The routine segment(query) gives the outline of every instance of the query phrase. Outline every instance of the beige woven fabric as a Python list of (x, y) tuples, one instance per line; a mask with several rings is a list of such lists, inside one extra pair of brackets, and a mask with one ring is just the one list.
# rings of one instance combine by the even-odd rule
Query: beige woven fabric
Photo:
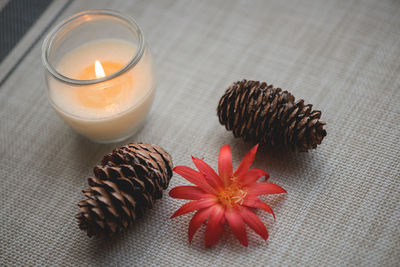
[[(92, 143), (74, 133), (55, 113), (47, 102), (40, 58), (42, 44), (36, 44), (0, 89), (0, 265), (52, 265), (75, 266), (99, 265), (144, 266), (322, 266), (400, 266), (400, 260), (400, 27), (400, 1), (390, 1), (115, 1), (75, 1), (61, 14), (60, 19), (89, 8), (106, 8), (117, 9), (135, 17), (143, 29), (156, 61), (159, 82), (155, 102), (144, 128), (126, 142), (146, 142), (159, 144), (172, 154), (175, 165), (191, 165), (190, 154), (202, 157), (215, 168), (219, 147), (224, 144), (231, 144), (235, 166), (250, 147), (220, 126), (216, 114), (217, 101), (231, 82), (244, 78), (262, 80), (286, 89), (322, 111), (322, 118), (327, 121), (328, 134), (319, 148), (309, 153), (300, 154), (260, 149), (253, 166), (269, 170), (272, 181), (284, 187), (288, 192), (287, 196), (263, 198), (274, 208), (277, 220), (263, 212), (256, 212), (269, 229), (270, 237), (266, 243), (249, 229), (249, 248), (242, 247), (227, 228), (219, 243), (212, 249), (203, 249), (204, 228), (200, 230), (190, 246), (187, 240), (187, 230), (190, 214), (170, 221), (169, 216), (185, 201), (172, 199), (167, 194), (134, 228), (112, 240), (89, 239), (78, 227), (74, 217), (81, 194), (92, 168), (104, 154), (120, 144), (102, 145)], [(65, 0), (55, 1), (0, 67), (3, 76), (64, 4)], [(173, 175), (170, 188), (187, 183), (183, 178)]]

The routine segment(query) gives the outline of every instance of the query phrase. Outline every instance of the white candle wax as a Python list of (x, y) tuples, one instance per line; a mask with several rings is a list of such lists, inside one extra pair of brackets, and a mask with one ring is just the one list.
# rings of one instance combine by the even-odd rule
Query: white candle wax
[[(53, 106), (59, 114), (71, 127), (84, 136), (98, 142), (114, 141), (128, 137), (140, 126), (149, 110), (154, 96), (155, 84), (151, 56), (146, 49), (139, 62), (129, 70), (112, 79), (97, 84), (80, 86), (61, 83), (53, 79), (49, 79), (49, 94)], [(125, 41), (114, 39), (106, 39), (88, 43), (73, 50), (61, 58), (56, 68), (58, 72), (67, 77), (79, 80), (89, 80), (104, 77), (120, 70), (132, 59), (136, 51), (136, 47)]]

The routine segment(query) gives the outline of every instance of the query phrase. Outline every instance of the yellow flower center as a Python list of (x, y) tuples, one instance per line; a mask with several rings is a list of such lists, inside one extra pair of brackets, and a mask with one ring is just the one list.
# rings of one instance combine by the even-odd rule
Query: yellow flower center
[(231, 207), (237, 205), (242, 205), (245, 198), (247, 194), (247, 188), (243, 188), (242, 185), (237, 182), (236, 181), (235, 177), (230, 178), (232, 182), (231, 184), (227, 186), (218, 193), (218, 199), (221, 204), (225, 206)]

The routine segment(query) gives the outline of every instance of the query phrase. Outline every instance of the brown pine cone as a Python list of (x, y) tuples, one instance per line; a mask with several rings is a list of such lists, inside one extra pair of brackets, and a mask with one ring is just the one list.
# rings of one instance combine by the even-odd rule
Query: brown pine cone
[(90, 187), (82, 191), (87, 199), (79, 202), (78, 204), (80, 211), (76, 216), (80, 229), (86, 231), (88, 236), (101, 235), (109, 236), (119, 232), (133, 224), (135, 220), (143, 216), (144, 212), (148, 209), (152, 207), (154, 200), (162, 197), (162, 191), (166, 189), (172, 176), (172, 168), (173, 168), (171, 156), (167, 152), (157, 145), (143, 144), (129, 144), (129, 145), (114, 149), (112, 153), (106, 154), (99, 165), (94, 168), (94, 177), (89, 177), (88, 182)]
[(225, 126), (227, 130), (232, 130), (235, 137), (241, 137), (246, 141), (263, 144), (270, 146), (278, 146), (301, 152), (316, 148), (327, 134), (323, 127), (326, 123), (319, 120), (321, 115), (320, 111), (316, 110), (312, 111), (312, 104), (304, 105), (304, 100), (295, 100), (294, 96), (290, 93), (279, 88), (274, 88), (264, 82), (243, 80), (234, 83), (229, 87), (221, 98), (217, 110), (220, 123)]

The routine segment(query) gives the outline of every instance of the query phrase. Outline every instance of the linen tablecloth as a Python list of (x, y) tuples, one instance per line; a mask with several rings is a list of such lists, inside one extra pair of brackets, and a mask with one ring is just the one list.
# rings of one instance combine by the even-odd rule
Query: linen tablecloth
[[(98, 1), (58, 0), (45, 2), (43, 8), (0, 62), (0, 265), (33, 265), (94, 266), (100, 265), (151, 266), (262, 266), (270, 265), (293, 266), (400, 266), (400, 256), (400, 2), (392, 0), (294, 1)], [(191, 216), (187, 215), (171, 220), (170, 216), (184, 201), (169, 198), (168, 191), (175, 186), (189, 183), (175, 174), (165, 195), (133, 228), (106, 242), (101, 239), (89, 238), (78, 227), (74, 215), (78, 211), (77, 202), (83, 198), (81, 190), (87, 186), (87, 178), (105, 153), (120, 145), (130, 142), (156, 143), (166, 149), (173, 157), (174, 165), (192, 165), (190, 155), (201, 157), (212, 166), (216, 167), (218, 151), (223, 144), (231, 144), (235, 167), (251, 145), (235, 138), (219, 124), (216, 112), (218, 100), (231, 83), (242, 78), (265, 81), (285, 89), (321, 110), (328, 134), (318, 149), (305, 153), (293, 153), (263, 148), (258, 152), (254, 166), (269, 171), (271, 181), (284, 187), (288, 193), (284, 196), (262, 198), (275, 210), (276, 222), (269, 213), (256, 212), (269, 230), (270, 237), (266, 243), (248, 228), (249, 248), (241, 246), (227, 227), (220, 242), (211, 249), (204, 249), (204, 227), (197, 233), (192, 244), (187, 242), (187, 228)], [(145, 126), (134, 136), (124, 142), (108, 145), (95, 144), (77, 135), (57, 116), (48, 103), (41, 60), (41, 44), (45, 35), (57, 22), (80, 11), (94, 8), (116, 9), (134, 17), (142, 27), (156, 63), (158, 82), (156, 97)], [(2, 0), (0, 6), (3, 10), (15, 0)], [(6, 31), (1, 30), (0, 37), (4, 41)]]

